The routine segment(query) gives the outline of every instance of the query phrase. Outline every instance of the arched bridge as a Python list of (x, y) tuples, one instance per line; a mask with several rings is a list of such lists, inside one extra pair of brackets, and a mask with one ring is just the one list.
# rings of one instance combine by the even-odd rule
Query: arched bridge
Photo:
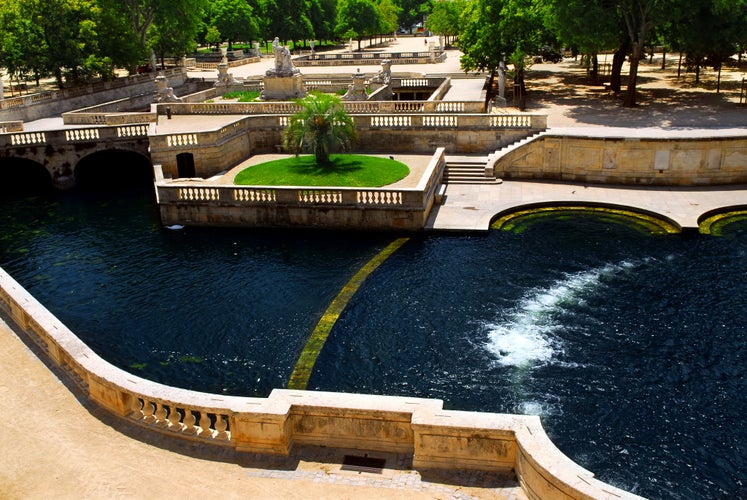
[(59, 189), (69, 188), (75, 185), (83, 167), (88, 159), (103, 155), (109, 160), (105, 163), (111, 164), (114, 158), (124, 159), (139, 156), (141, 161), (147, 161), (150, 165), (148, 132), (149, 124), (130, 124), (126, 125), (88, 127), (82, 128), (67, 128), (60, 130), (28, 131), (0, 134), (0, 164), (14, 168), (46, 170), (53, 186)]

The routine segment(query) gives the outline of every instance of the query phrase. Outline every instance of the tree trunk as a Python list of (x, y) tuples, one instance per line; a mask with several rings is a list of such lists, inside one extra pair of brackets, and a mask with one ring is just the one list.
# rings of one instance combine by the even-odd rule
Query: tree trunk
[(683, 56), (681, 51), (680, 50), (678, 64), (677, 78), (679, 79), (681, 75), (682, 60)]
[(592, 77), (595, 84), (599, 82), (599, 64), (598, 57), (597, 53), (595, 53), (590, 56), (592, 61)]
[(613, 93), (617, 94), (621, 92), (621, 84), (622, 80), (621, 73), (624, 61), (630, 46), (629, 39), (626, 39), (622, 44), (618, 50), (614, 53), (611, 70), (610, 89)]
[(662, 58), (661, 69), (664, 70), (666, 69), (666, 49), (664, 49), (662, 54)]
[(720, 88), (721, 74), (721, 70), (722, 66), (720, 63), (718, 66), (717, 91), (717, 94), (720, 94)]
[(630, 68), (628, 84), (624, 104), (625, 107), (635, 107), (637, 103), (636, 100), (637, 77), (638, 69), (642, 48), (640, 42), (637, 41), (632, 43), (632, 51), (630, 59)]

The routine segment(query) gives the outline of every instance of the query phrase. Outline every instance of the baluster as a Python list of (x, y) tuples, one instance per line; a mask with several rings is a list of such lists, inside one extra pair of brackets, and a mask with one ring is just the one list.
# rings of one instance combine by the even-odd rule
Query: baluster
[(199, 436), (203, 438), (212, 438), (212, 431), (210, 428), (211, 423), (208, 414), (205, 412), (201, 412), (199, 422), (199, 426), (201, 429)]
[(139, 398), (132, 394), (130, 394), (129, 397), (130, 398), (129, 405), (130, 410), (134, 417), (138, 418), (138, 419), (142, 417), (141, 409), (142, 407)]
[(158, 402), (156, 406), (155, 418), (157, 419), (156, 425), (161, 426), (168, 426), (168, 421), (166, 420), (167, 412), (163, 404)]
[(185, 433), (192, 435), (196, 434), (198, 430), (195, 426), (196, 419), (191, 409), (185, 409), (185, 414), (183, 420), (183, 429)]
[(222, 415), (216, 415), (215, 429), (217, 432), (216, 439), (228, 439), (228, 433), (226, 432), (227, 426), (227, 422)]
[(157, 419), (154, 415), (154, 406), (150, 401), (144, 400), (142, 409), (143, 415), (143, 421), (149, 424), (154, 422)]
[(170, 430), (177, 432), (181, 431), (184, 427), (186, 426), (180, 423), (181, 416), (176, 407), (172, 407), (169, 413), (168, 417), (168, 421)]

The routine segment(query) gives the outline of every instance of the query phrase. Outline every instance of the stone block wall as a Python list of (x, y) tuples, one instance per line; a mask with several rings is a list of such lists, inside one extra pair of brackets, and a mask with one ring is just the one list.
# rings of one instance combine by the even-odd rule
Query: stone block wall
[(660, 138), (626, 137), (601, 138), (575, 135), (559, 136), (547, 133), (535, 140), (498, 157), (493, 167), (495, 175), (507, 179), (540, 179), (607, 184), (688, 186), (730, 184), (747, 183), (747, 136), (717, 136), (705, 138), (694, 137), (690, 134), (671, 134)]

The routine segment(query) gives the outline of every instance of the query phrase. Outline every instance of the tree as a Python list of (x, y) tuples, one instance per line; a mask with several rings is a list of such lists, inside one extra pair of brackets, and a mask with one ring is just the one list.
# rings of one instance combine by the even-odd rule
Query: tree
[(433, 5), (432, 10), (427, 19), (426, 26), (430, 32), (445, 36), (447, 46), (451, 43), (449, 38), (454, 38), (460, 33), (460, 17), (466, 8), (466, 0), (436, 0)]
[[(609, 0), (547, 0), (545, 11), (545, 22), (562, 43), (578, 52), (588, 55), (592, 65), (591, 75), (595, 80), (598, 76), (598, 61), (597, 54), (604, 50), (616, 49), (627, 43), (628, 34), (622, 21), (617, 15), (609, 16), (610, 10), (614, 11), (614, 4)], [(621, 63), (627, 53), (627, 49), (623, 50)], [(619, 75), (620, 63), (617, 74), (619, 83)]]
[(364, 37), (376, 34), (380, 26), (379, 12), (375, 4), (370, 0), (341, 0), (338, 4), (338, 12), (336, 28), (336, 33), (341, 36), (352, 35), (358, 42), (358, 50), (361, 50), (361, 42)]
[(228, 50), (232, 50), (232, 43), (239, 40), (250, 41), (256, 39), (259, 34), (259, 26), (255, 15), (251, 6), (244, 0), (217, 0), (210, 4), (210, 20), (209, 24), (216, 27), (222, 36), (228, 43)]
[(473, 71), (491, 71), (489, 86), (492, 86), (496, 70), (501, 62), (507, 62), (510, 56), (519, 66), (514, 68), (515, 82), (522, 90), (523, 96), (525, 69), (523, 65), (526, 55), (535, 54), (547, 36), (543, 23), (540, 0), (473, 0), (465, 12), (465, 26), (460, 36), (460, 44), (464, 54), (461, 60), (462, 69), (466, 72)]
[(285, 45), (288, 40), (297, 41), (309, 39), (314, 37), (314, 28), (310, 19), (310, 3), (306, 0), (261, 0), (261, 11), (266, 19), (263, 25), (264, 30), (262, 34), (265, 40), (272, 39), (277, 36)]
[(302, 106), (302, 110), (290, 117), (289, 123), (283, 134), (283, 143), (285, 148), (297, 155), (307, 147), (314, 153), (317, 165), (322, 166), (330, 165), (329, 154), (337, 149), (348, 150), (353, 143), (356, 137), (354, 121), (345, 111), (340, 98), (333, 95), (317, 93), (311, 93), (304, 98), (295, 101)]

